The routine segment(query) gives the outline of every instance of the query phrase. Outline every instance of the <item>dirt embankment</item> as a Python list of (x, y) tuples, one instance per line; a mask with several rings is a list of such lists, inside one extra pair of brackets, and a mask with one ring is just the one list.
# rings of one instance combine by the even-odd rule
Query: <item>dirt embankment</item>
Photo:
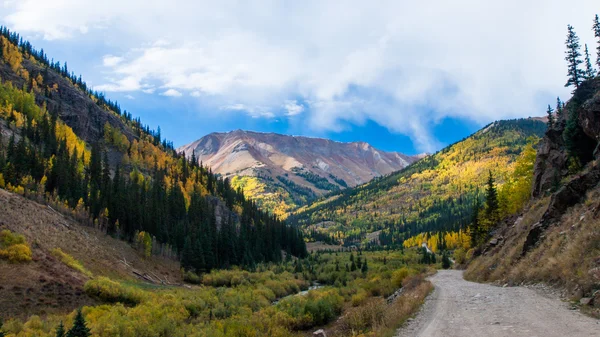
[(68, 267), (50, 253), (54, 248), (58, 248), (71, 255), (95, 275), (106, 275), (119, 279), (136, 279), (133, 269), (156, 275), (171, 282), (179, 282), (181, 278), (178, 262), (156, 257), (145, 258), (126, 242), (112, 238), (93, 228), (81, 226), (75, 221), (56, 212), (48, 207), (4, 190), (0, 188), (0, 230), (7, 230), (24, 235), (31, 247), (33, 260), (28, 263), (12, 264), (0, 259), (0, 317), (5, 318), (13, 316), (26, 317), (33, 314), (43, 315), (49, 313), (70, 311), (80, 306), (96, 303), (83, 292), (83, 286), (88, 277)]

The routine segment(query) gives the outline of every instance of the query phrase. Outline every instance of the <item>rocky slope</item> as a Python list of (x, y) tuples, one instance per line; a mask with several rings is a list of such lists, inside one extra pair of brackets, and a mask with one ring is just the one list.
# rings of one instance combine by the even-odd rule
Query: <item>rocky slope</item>
[(531, 202), (517, 219), (505, 220), (495, 228), (492, 239), (483, 250), (483, 254), (470, 264), (466, 274), (468, 278), (484, 281), (497, 281), (510, 284), (525, 282), (546, 282), (566, 289), (566, 297), (597, 307), (590, 310), (600, 317), (600, 204), (600, 155), (597, 150), (600, 137), (600, 78), (582, 83), (566, 106), (554, 127), (548, 130), (540, 143), (536, 159)]
[(277, 208), (282, 201), (288, 206), (302, 204), (328, 192), (358, 185), (380, 176), (402, 169), (417, 160), (420, 156), (408, 156), (400, 153), (379, 151), (365, 142), (342, 143), (325, 139), (293, 136), (270, 133), (263, 133), (238, 130), (226, 133), (213, 133), (178, 149), (189, 158), (194, 154), (199, 161), (208, 166), (216, 173), (232, 178), (235, 185), (243, 188), (266, 204), (267, 208)]

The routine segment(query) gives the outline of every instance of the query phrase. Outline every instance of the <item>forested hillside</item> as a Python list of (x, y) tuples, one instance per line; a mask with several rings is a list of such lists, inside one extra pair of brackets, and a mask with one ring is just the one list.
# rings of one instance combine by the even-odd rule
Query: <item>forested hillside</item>
[[(498, 184), (509, 181), (517, 166), (518, 159), (532, 167), (535, 156), (534, 146), (546, 129), (546, 123), (537, 119), (521, 119), (494, 122), (471, 136), (419, 161), (400, 171), (329, 197), (297, 211), (289, 220), (305, 227), (316, 239), (334, 241), (346, 244), (368, 241), (366, 233), (379, 233), (370, 237), (385, 245), (400, 245), (406, 239), (421, 232), (454, 231), (464, 230), (471, 221), (474, 207), (483, 197), (483, 188), (491, 173)], [(518, 194), (512, 190), (511, 195)]]
[(90, 90), (84, 81), (69, 70), (67, 65), (48, 59), (47, 55), (5, 28), (0, 29), (0, 187), (71, 212), (83, 222), (101, 229), (111, 235), (130, 241), (136, 239), (144, 242), (152, 252), (181, 260), (183, 268), (200, 272), (233, 265), (250, 265), (263, 261), (280, 261), (283, 251), (303, 257), (307, 252), (301, 233), (273, 216), (261, 211), (238, 190), (234, 190), (227, 179), (218, 178), (196, 162), (176, 153), (171, 143), (163, 139), (159, 131), (153, 131), (101, 94)]

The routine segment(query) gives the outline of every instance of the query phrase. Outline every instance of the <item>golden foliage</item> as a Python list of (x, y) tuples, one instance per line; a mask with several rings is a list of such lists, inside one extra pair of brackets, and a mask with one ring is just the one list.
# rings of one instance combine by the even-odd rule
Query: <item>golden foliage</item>
[(20, 263), (27, 262), (31, 261), (32, 257), (32, 252), (23, 235), (13, 233), (8, 230), (4, 230), (0, 232), (0, 257), (7, 260), (12, 263)]

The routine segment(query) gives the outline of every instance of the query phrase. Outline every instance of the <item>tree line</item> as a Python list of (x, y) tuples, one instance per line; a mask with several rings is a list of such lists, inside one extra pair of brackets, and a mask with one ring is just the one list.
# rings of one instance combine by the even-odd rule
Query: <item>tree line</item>
[[(9, 139), (0, 139), (0, 186), (19, 192), (25, 191), (63, 203), (75, 212), (91, 218), (94, 224), (112, 235), (131, 241), (141, 232), (148, 233), (180, 259), (183, 267), (200, 272), (237, 265), (251, 266), (256, 263), (281, 260), (283, 251), (299, 257), (307, 255), (302, 233), (269, 213), (261, 211), (254, 202), (246, 198), (241, 191), (232, 188), (228, 180), (217, 176), (197, 161), (195, 156), (188, 158), (171, 150), (170, 143), (161, 138), (160, 131), (150, 132), (146, 127), (137, 129), (138, 138), (123, 152), (102, 141), (89, 145), (84, 143), (59, 117), (59, 107), (52, 111), (37, 105), (34, 91), (29, 92), (13, 87), (10, 82), (0, 83), (0, 116), (11, 131)], [(154, 164), (149, 167), (141, 164), (124, 162), (125, 157), (135, 158), (133, 143), (148, 141), (155, 147)], [(29, 43), (19, 39), (20, 50), (44, 60), (46, 54), (34, 50)], [(13, 42), (19, 36), (1, 28), (3, 36), (8, 34)], [(46, 91), (40, 90), (37, 94), (44, 95)], [(0, 62), (7, 62), (3, 54)], [(66, 64), (60, 74), (65, 75)], [(54, 66), (47, 71), (57, 71)]]

